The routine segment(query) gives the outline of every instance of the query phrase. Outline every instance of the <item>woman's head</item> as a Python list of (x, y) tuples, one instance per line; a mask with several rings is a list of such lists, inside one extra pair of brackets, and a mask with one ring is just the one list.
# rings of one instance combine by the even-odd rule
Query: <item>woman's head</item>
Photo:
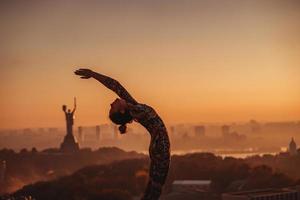
[(126, 132), (126, 125), (127, 123), (131, 123), (133, 119), (128, 109), (128, 107), (126, 101), (122, 99), (117, 99), (111, 104), (111, 108), (109, 113), (109, 117), (113, 123), (120, 125), (119, 128), (119, 129), (122, 134)]

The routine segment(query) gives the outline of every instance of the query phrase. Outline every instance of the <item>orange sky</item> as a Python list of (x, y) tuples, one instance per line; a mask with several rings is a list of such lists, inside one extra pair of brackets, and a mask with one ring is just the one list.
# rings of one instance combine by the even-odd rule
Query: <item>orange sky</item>
[(217, 122), (244, 121), (252, 119), (272, 121), (300, 120), (300, 1), (284, 0), (263, 1), (257, 0), (230, 0), (182, 1), (176, 0), (156, 1), (136, 0), (78, 1), (0, 1), (0, 62), (1, 76), (0, 95), (0, 128), (14, 128), (64, 126), (64, 117), (61, 108), (62, 104), (72, 105), (73, 96), (77, 96), (78, 102), (75, 125), (92, 125), (109, 122), (107, 116), (110, 102), (114, 100), (115, 95), (93, 80), (82, 80), (72, 74), (78, 66), (88, 67), (118, 79), (131, 93), (139, 101), (153, 106), (167, 123), (188, 122)]

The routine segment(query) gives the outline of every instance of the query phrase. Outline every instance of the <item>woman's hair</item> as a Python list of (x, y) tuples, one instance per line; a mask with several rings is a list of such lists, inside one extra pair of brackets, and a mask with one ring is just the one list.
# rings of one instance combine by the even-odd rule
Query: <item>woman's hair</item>
[(125, 132), (126, 134), (126, 124), (131, 122), (133, 119), (133, 118), (128, 110), (127, 110), (123, 113), (119, 112), (115, 112), (109, 115), (110, 120), (116, 124), (120, 125), (119, 128), (120, 133), (124, 134)]

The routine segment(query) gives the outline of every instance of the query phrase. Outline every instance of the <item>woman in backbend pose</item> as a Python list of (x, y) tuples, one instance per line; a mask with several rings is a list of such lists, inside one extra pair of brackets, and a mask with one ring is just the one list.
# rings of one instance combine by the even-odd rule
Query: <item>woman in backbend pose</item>
[(97, 80), (105, 86), (116, 93), (121, 99), (117, 98), (111, 105), (109, 116), (114, 123), (120, 125), (119, 129), (122, 134), (126, 132), (126, 124), (135, 120), (147, 129), (151, 136), (151, 140), (149, 148), (149, 153), (151, 161), (148, 184), (143, 197), (142, 200), (158, 200), (160, 195), (168, 173), (170, 160), (170, 143), (166, 128), (162, 120), (155, 111), (154, 109), (147, 105), (138, 103), (119, 82), (111, 78), (88, 69), (80, 69), (74, 72), (75, 74), (81, 76), (81, 78), (86, 79), (93, 78)]

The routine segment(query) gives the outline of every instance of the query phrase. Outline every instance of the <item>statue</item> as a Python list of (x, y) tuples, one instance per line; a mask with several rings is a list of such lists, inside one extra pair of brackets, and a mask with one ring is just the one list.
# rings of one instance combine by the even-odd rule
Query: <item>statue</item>
[(74, 115), (74, 114), (76, 110), (76, 99), (74, 96), (74, 106), (72, 112), (69, 108), (68, 110), (66, 105), (63, 105), (62, 108), (63, 112), (64, 110), (66, 121), (66, 129), (67, 133), (62, 144), (61, 145), (60, 149), (62, 152), (69, 153), (73, 153), (79, 150), (79, 146), (73, 134)]
[(74, 106), (72, 112), (69, 108), (67, 111), (67, 106), (65, 105), (62, 106), (62, 110), (63, 110), (65, 114), (66, 122), (67, 134), (73, 134), (73, 130), (74, 118), (74, 114), (76, 110), (76, 97), (74, 97)]

